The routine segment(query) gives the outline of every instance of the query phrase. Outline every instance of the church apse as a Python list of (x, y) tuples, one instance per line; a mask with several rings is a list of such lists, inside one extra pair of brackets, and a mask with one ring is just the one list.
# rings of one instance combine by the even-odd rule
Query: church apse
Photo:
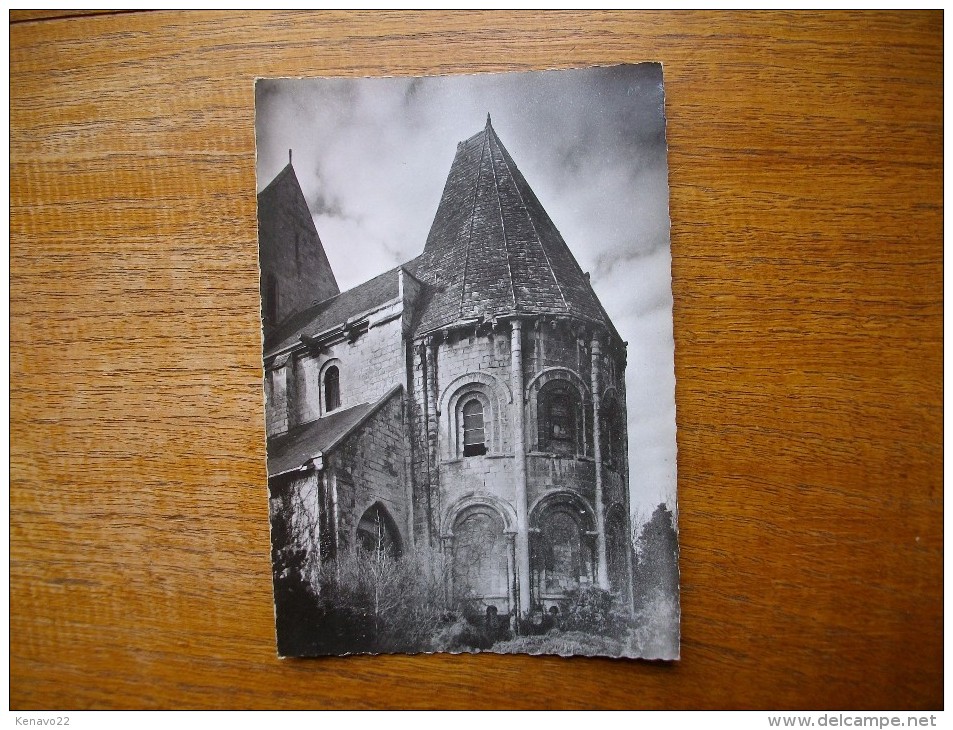
[[(316, 273), (316, 301), (306, 302), (297, 284), (294, 300), (267, 301), (269, 281), (263, 278), (264, 367), (276, 601), (320, 621), (374, 621), (374, 630), (348, 625), (347, 631), (365, 637), (387, 622), (387, 600), (425, 603), (435, 625), (463, 615), (502, 632), (526, 633), (541, 614), (554, 626), (586, 591), (600, 593), (631, 621), (634, 612), (625, 379), (627, 347), (569, 248), (497, 134), (488, 115), (484, 128), (458, 145), (423, 251), (416, 258), (343, 292), (338, 292), (316, 233), (307, 237)], [(303, 198), (291, 165), (258, 201), (269, 250), (281, 250), (280, 260), (261, 269), (269, 276), (294, 261), (295, 232), (309, 227), (281, 223), (282, 211), (299, 211)], [(290, 646), (293, 631), (279, 618), (279, 646)], [(334, 653), (318, 640), (302, 653)], [(341, 575), (353, 575), (354, 585), (343, 585)], [(282, 203), (269, 207), (279, 189)], [(356, 569), (354, 558), (371, 567)]]

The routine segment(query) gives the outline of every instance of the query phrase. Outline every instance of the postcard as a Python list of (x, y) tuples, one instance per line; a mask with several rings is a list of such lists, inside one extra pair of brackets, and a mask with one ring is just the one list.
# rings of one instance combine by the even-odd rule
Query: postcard
[(667, 158), (662, 67), (652, 63), (542, 72), (403, 78), (260, 79), (256, 85), (258, 212), (268, 485), (278, 654), (287, 657), (368, 653), (489, 652), (675, 659), (680, 655), (674, 370)]

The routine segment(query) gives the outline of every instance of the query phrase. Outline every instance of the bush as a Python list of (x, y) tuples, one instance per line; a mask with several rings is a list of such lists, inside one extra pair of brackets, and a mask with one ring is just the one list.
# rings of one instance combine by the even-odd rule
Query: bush
[(578, 631), (562, 632), (557, 629), (540, 636), (521, 636), (494, 645), (491, 651), (501, 653), (552, 654), (563, 656), (605, 656), (618, 657), (625, 654), (625, 645), (619, 638), (594, 635)]
[(655, 590), (638, 613), (636, 627), (632, 633), (632, 651), (640, 656), (650, 659), (671, 659), (679, 657), (679, 605), (678, 598), (660, 590)]
[(637, 613), (637, 627), (633, 633), (633, 650), (646, 658), (676, 658), (679, 653), (679, 593), (678, 538), (674, 514), (663, 503), (655, 509), (650, 520), (643, 525), (635, 545), (635, 602)]
[(316, 593), (310, 584), (302, 575), (303, 551), (287, 551), (281, 563), (276, 563), (275, 580), (276, 630), (279, 656), (316, 656), (371, 651), (374, 632), (372, 624), (365, 607), (358, 605), (344, 605), (333, 601), (326, 592)]
[(561, 628), (566, 630), (598, 635), (620, 637), (624, 632), (629, 619), (624, 601), (616, 601), (610, 592), (596, 587), (591, 586), (570, 593), (570, 606), (561, 622)]
[(488, 649), (494, 644), (495, 638), (484, 627), (476, 626), (464, 618), (459, 618), (451, 624), (442, 628), (435, 633), (430, 642), (430, 650), (440, 652), (480, 651)]
[(312, 629), (321, 619), (317, 599), (307, 582), (303, 580), (299, 572), (280, 567), (276, 572), (274, 580), (274, 595), (276, 611), (277, 652), (282, 656), (309, 655), (321, 653)]
[(449, 616), (445, 593), (445, 565), (441, 553), (421, 548), (398, 559), (382, 553), (369, 554), (358, 551), (342, 554), (322, 567), (320, 581), (320, 603), (324, 613), (320, 632), (332, 631), (351, 653), (387, 653), (431, 651), (433, 634), (446, 624)]

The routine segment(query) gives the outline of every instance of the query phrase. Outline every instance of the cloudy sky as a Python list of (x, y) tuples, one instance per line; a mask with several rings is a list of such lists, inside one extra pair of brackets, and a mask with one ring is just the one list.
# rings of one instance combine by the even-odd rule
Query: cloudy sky
[(292, 148), (294, 167), (342, 291), (417, 256), (423, 249), (458, 143), (483, 129), (489, 112), (494, 128), (568, 244), (624, 339), (629, 342), (627, 374), (631, 492), (634, 511), (648, 513), (661, 501), (675, 507), (675, 419), (668, 197), (662, 70), (656, 63), (581, 70), (418, 78), (261, 80), (256, 87), (256, 114), (258, 190), (262, 190), (287, 163)]

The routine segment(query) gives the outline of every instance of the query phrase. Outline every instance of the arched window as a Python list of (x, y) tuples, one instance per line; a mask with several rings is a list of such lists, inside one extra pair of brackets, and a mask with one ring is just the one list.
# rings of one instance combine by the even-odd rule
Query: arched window
[(324, 389), (325, 411), (329, 412), (339, 408), (341, 404), (339, 378), (339, 370), (337, 366), (331, 366), (325, 371), (324, 378)]
[(471, 372), (452, 380), (444, 389), (438, 401), (440, 458), (444, 460), (455, 460), (487, 454), (497, 455), (504, 452), (507, 445), (506, 421), (503, 414), (508, 410), (505, 405), (513, 401), (509, 388), (503, 380), (484, 372)]
[(463, 430), (463, 453), (465, 457), (487, 454), (483, 403), (474, 397), (465, 403), (462, 410)]
[(584, 526), (585, 520), (572, 504), (559, 504), (550, 507), (539, 517), (538, 532), (532, 541), (531, 558), (531, 571), (537, 599), (562, 596), (571, 591), (591, 583), (593, 575), (593, 551)]
[(493, 598), (506, 598), (508, 577), (503, 519), (491, 508), (480, 505), (468, 509), (455, 519), (453, 530), (453, 575), (454, 591), (457, 598), (466, 601)]
[(364, 513), (358, 525), (357, 532), (357, 541), (359, 549), (365, 554), (379, 560), (387, 558), (394, 559), (400, 556), (400, 539), (395, 523), (383, 506), (379, 504), (375, 504)]
[(581, 450), (580, 445), (582, 413), (578, 392), (567, 381), (551, 381), (541, 389), (538, 399), (538, 431), (539, 449), (565, 455), (574, 455)]
[(552, 393), (549, 400), (549, 439), (560, 441), (572, 441), (575, 433), (575, 420), (571, 401), (568, 393), (563, 391)]

